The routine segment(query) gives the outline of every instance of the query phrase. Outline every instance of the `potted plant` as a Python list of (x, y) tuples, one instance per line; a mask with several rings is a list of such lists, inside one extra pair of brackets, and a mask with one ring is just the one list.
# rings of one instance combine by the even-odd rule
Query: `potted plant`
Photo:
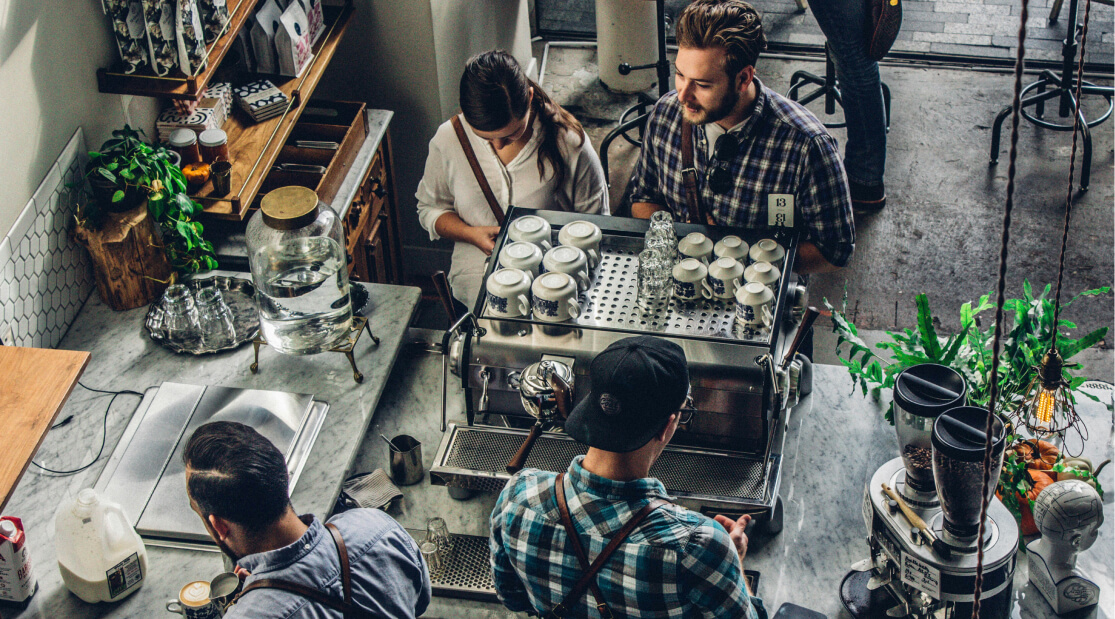
[[(991, 380), (997, 380), (999, 398), (996, 412), (1011, 429), (1006, 459), (999, 482), (999, 494), (1005, 504), (1025, 526), (1030, 504), (1047, 481), (1044, 471), (1070, 474), (1095, 485), (1102, 495), (1090, 463), (1086, 466), (1035, 437), (1025, 437), (1013, 422), (1037, 367), (1050, 346), (1054, 329), (1054, 305), (1049, 284), (1036, 297), (1028, 280), (1023, 282), (1023, 297), (1005, 300), (1004, 316), (1012, 321), (1003, 333), (998, 376), (990, 377), (994, 324), (982, 327), (981, 314), (996, 307), (985, 294), (974, 305), (965, 302), (960, 309), (960, 330), (945, 338), (937, 334), (927, 294), (916, 296), (917, 328), (886, 333), (890, 339), (870, 347), (862, 340), (855, 325), (846, 315), (847, 293), (839, 310), (824, 299), (825, 306), (832, 312), (833, 328), (837, 338), (836, 356), (848, 370), (856, 387), (866, 396), (869, 392), (878, 397), (885, 388), (892, 388), (897, 375), (905, 368), (922, 363), (935, 363), (951, 367), (963, 376), (968, 386), (968, 403), (984, 407), (988, 405)], [(1108, 331), (1106, 326), (1075, 339), (1068, 337), (1076, 325), (1060, 317), (1057, 326), (1057, 347), (1064, 361), (1102, 342)], [(1099, 402), (1094, 395), (1078, 389), (1088, 378), (1075, 375), (1082, 367), (1078, 364), (1065, 363), (1061, 372), (1073, 396), (1080, 394)], [(1108, 295), (1111, 287), (1086, 290), (1061, 305), (1063, 310), (1081, 297)], [(892, 400), (884, 416), (892, 425), (894, 404)]]
[(89, 200), (79, 216), (79, 225), (96, 230), (103, 224), (107, 213), (131, 211), (146, 199), (148, 211), (158, 225), (167, 258), (176, 271), (187, 273), (205, 271), (218, 267), (212, 245), (203, 238), (203, 225), (194, 219), (202, 212), (201, 206), (186, 195), (186, 182), (181, 170), (175, 162), (175, 154), (158, 145), (152, 146), (142, 141), (143, 132), (126, 125), (123, 129), (116, 130), (100, 149), (89, 153), (90, 161), (86, 169)]

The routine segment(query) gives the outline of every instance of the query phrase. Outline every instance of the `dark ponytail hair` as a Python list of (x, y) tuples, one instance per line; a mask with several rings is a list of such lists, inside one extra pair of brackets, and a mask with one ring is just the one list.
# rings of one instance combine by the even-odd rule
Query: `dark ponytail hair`
[[(544, 179), (546, 162), (550, 164), (559, 185), (563, 184), (569, 172), (560, 151), (560, 133), (563, 129), (580, 137), (579, 146), (584, 144), (585, 134), (581, 125), (572, 115), (557, 104), (535, 83), (527, 77), (513, 56), (502, 50), (494, 50), (476, 55), (469, 59), (460, 82), (460, 106), (466, 120), (474, 128), (481, 131), (495, 131), (526, 115), (528, 103), (541, 121), (542, 138), (540, 146), (538, 163), (540, 178)], [(534, 97), (529, 96), (533, 87)]]

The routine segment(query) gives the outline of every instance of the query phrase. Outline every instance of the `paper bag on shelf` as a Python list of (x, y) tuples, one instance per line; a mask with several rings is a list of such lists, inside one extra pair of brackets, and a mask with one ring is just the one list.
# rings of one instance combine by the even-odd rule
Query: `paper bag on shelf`
[(275, 0), (265, 0), (252, 18), (251, 37), (257, 73), (277, 73), (279, 68), (275, 50), (275, 39), (276, 31), (280, 26), (281, 12)]
[(312, 56), (312, 47), (310, 41), (308, 18), (297, 0), (289, 4), (281, 16), (279, 28), (275, 31), (275, 45), (279, 66), (279, 73), (288, 76), (299, 76), (308, 64)]
[(167, 76), (179, 68), (179, 52), (177, 44), (175, 27), (176, 17), (176, 10), (174, 0), (141, 0), (146, 28), (152, 66), (154, 73), (159, 76)]
[(206, 51), (197, 0), (178, 0), (176, 15), (176, 38), (180, 65), (183, 72), (189, 75), (194, 75), (205, 67), (207, 63)]
[(204, 30), (204, 37), (207, 44), (215, 41), (223, 32), (230, 16), (227, 6), (227, 0), (199, 0), (199, 6), (201, 13), (201, 19)]
[(105, 0), (104, 4), (107, 13), (112, 21), (114, 35), (122, 62), (122, 66), (124, 74), (130, 74), (145, 68), (149, 65), (149, 48), (142, 4), (140, 0)]

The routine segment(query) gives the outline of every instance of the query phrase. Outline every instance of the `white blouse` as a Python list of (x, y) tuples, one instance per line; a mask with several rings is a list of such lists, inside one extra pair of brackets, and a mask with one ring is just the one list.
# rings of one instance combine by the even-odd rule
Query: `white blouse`
[[(586, 134), (583, 144), (577, 145), (578, 137), (565, 130), (558, 133), (564, 140), (559, 149), (569, 170), (562, 186), (558, 186), (551, 167), (547, 165), (545, 179), (540, 179), (537, 159), (542, 136), (540, 121), (535, 117), (531, 139), (506, 167), (489, 142), (475, 135), (461, 114), (461, 120), (481, 168), (498, 202), (506, 214), (510, 206), (609, 215), (609, 195), (599, 159)], [(416, 193), (420, 225), (429, 232), (432, 241), (440, 238), (435, 229), (436, 220), (447, 212), (453, 211), (470, 226), (494, 226), (498, 225), (474, 175), (451, 123), (447, 121), (440, 126), (430, 142), (424, 174)], [(471, 309), (478, 296), (487, 258), (479, 248), (467, 242), (456, 242), (454, 248), (449, 279), (455, 297)]]

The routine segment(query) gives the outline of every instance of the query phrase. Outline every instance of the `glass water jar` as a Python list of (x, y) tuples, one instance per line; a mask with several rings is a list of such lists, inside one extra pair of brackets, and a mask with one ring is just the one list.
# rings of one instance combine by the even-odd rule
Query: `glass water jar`
[(250, 268), (256, 288), (256, 299), (260, 316), (260, 332), (268, 344), (284, 354), (314, 354), (334, 348), (350, 331), (353, 316), (341, 219), (328, 205), (320, 201), (313, 190), (298, 186), (279, 188), (263, 197), (260, 208), (249, 221), (246, 232)]

